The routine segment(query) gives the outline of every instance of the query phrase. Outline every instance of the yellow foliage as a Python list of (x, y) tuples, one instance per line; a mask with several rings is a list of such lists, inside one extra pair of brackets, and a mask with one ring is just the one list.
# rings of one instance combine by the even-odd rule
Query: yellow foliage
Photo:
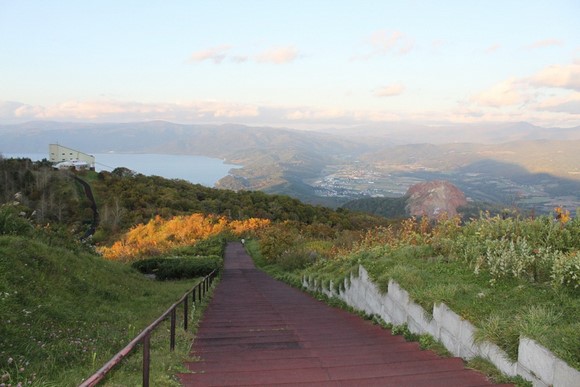
[(229, 221), (224, 217), (199, 214), (193, 214), (188, 216), (177, 216), (167, 220), (157, 216), (146, 224), (140, 224), (132, 228), (119, 240), (109, 247), (102, 247), (98, 250), (106, 259), (128, 261), (141, 256), (158, 255), (180, 246), (192, 245), (199, 241), (228, 230), (237, 235), (269, 226), (270, 220), (253, 218), (241, 221)]
[(570, 211), (565, 209), (561, 207), (556, 207), (554, 210), (556, 214), (556, 219), (563, 225), (570, 221)]

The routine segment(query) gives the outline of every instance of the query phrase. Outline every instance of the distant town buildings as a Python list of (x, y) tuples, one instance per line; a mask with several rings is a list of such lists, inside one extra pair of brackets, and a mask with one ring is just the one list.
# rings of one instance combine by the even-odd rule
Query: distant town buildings
[(68, 169), (72, 167), (78, 170), (83, 169), (88, 169), (95, 170), (95, 157), (80, 151), (57, 144), (49, 144), (49, 160), (53, 163), (55, 168), (60, 169)]

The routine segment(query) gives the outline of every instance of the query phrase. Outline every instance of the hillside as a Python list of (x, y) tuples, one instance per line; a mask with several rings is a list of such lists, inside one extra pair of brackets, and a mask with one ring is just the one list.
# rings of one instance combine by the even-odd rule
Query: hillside
[(508, 142), (541, 140), (548, 141), (558, 140), (563, 141), (569, 141), (580, 140), (580, 127), (562, 128), (550, 128), (538, 126), (525, 122), (456, 124), (452, 123), (441, 123), (430, 125), (407, 122), (392, 122), (388, 123), (380, 123), (349, 128), (325, 130), (326, 132), (354, 139), (366, 138), (376, 144), (388, 139), (390, 146), (420, 143), (427, 143), (440, 145), (454, 143), (500, 144)]
[(308, 203), (336, 207), (354, 199), (365, 197), (400, 196), (414, 183), (431, 180), (448, 180), (463, 190), (470, 199), (496, 206), (515, 207), (545, 213), (559, 205), (570, 208), (580, 207), (580, 154), (576, 151), (580, 146), (580, 130), (576, 128), (543, 128), (524, 123), (430, 127), (403, 123), (344, 129), (329, 130), (325, 133), (287, 129), (233, 125), (184, 125), (161, 121), (99, 124), (46, 122), (33, 122), (16, 125), (0, 125), (2, 140), (0, 152), (45, 152), (48, 143), (58, 142), (93, 153), (105, 152), (132, 153), (189, 154), (217, 157), (242, 166), (217, 183), (217, 187), (232, 190), (259, 190), (269, 193), (288, 195)]
[(0, 313), (3, 317), (0, 321), (0, 373), (10, 378), (1, 382), (41, 385), (78, 385), (83, 378), (93, 373), (99, 364), (103, 364), (127, 343), (134, 335), (153, 321), (181, 295), (193, 285), (193, 281), (169, 282), (157, 282), (149, 280), (127, 266), (116, 262), (106, 261), (82, 247), (68, 241), (63, 245), (56, 243), (54, 237), (49, 240), (32, 240), (28, 237), (0, 235)]
[(468, 172), (485, 172), (499, 175), (506, 172), (502, 166), (494, 169), (482, 170), (476, 167), (477, 163), (487, 160), (492, 160), (498, 163), (511, 164), (520, 168), (515, 174), (522, 175), (529, 173), (547, 173), (562, 178), (574, 180), (580, 180), (580, 155), (577, 151), (580, 146), (580, 140), (556, 141), (539, 140), (537, 141), (520, 141), (489, 145), (485, 144), (465, 143), (436, 145), (430, 144), (420, 144), (400, 146), (392, 148), (387, 148), (361, 156), (362, 160), (378, 165), (391, 170), (405, 170), (422, 169), (428, 171), (443, 171), (464, 170)]
[(416, 184), (410, 187), (404, 196), (393, 198), (363, 198), (348, 202), (343, 205), (343, 208), (355, 211), (360, 211), (389, 218), (403, 218), (412, 216), (419, 217), (425, 216), (431, 219), (436, 219), (446, 214), (445, 216), (454, 217), (458, 215), (465, 215), (465, 211), (468, 204), (465, 197), (464, 193), (452, 184), (446, 181), (431, 181)]
[[(94, 238), (98, 242), (107, 242), (135, 225), (146, 222), (158, 215), (167, 218), (194, 213), (221, 215), (234, 220), (242, 220), (255, 217), (276, 221), (293, 221), (308, 224), (322, 224), (343, 229), (358, 229), (384, 222), (378, 218), (346, 211), (335, 211), (327, 207), (309, 205), (286, 195), (271, 195), (258, 191), (238, 191), (210, 188), (180, 180), (171, 180), (160, 177), (135, 174), (124, 168), (118, 168), (112, 172), (82, 172), (74, 175), (90, 182), (101, 219)], [(66, 224), (70, 231), (82, 235), (92, 222), (93, 216), (90, 203), (85, 196), (82, 186), (74, 180), (69, 172), (57, 171), (41, 162), (32, 162), (26, 159), (0, 159), (0, 172), (3, 177), (3, 183), (0, 187), (0, 203), (12, 203), (17, 195), (20, 210), (39, 224), (51, 223)]]
[(0, 126), (0, 133), (3, 139), (0, 152), (45, 152), (49, 143), (59, 142), (76, 149), (82, 149), (92, 153), (105, 153), (109, 152), (124, 153), (193, 154), (222, 158), (228, 158), (240, 151), (259, 152), (280, 148), (302, 150), (324, 155), (358, 152), (365, 149), (364, 145), (332, 135), (308, 131), (262, 127), (251, 127), (243, 125), (209, 125), (177, 124), (164, 121), (101, 124), (46, 122), (36, 122)]

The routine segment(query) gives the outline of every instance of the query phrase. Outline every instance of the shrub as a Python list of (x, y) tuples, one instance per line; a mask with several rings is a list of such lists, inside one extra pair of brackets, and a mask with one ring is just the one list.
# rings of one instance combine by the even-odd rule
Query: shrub
[(198, 242), (194, 245), (177, 247), (171, 250), (171, 254), (179, 255), (200, 256), (211, 256), (209, 255), (223, 256), (226, 243), (226, 238), (221, 234), (216, 236), (212, 236)]
[(223, 260), (220, 256), (212, 256), (185, 257), (159, 258), (153, 258), (134, 262), (131, 266), (144, 274), (153, 274), (159, 280), (173, 280), (200, 277), (208, 275), (214, 270), (219, 270), (222, 266)]
[(33, 228), (30, 222), (26, 219), (20, 216), (19, 215), (14, 207), (0, 207), (0, 235), (26, 235), (30, 234)]
[(552, 275), (552, 284), (556, 287), (562, 287), (562, 286), (574, 289), (580, 289), (580, 251), (578, 251), (573, 254), (567, 255), (562, 254), (554, 260)]
[(313, 250), (307, 248), (303, 246), (300, 246), (286, 251), (276, 258), (276, 262), (282, 269), (290, 271), (301, 269), (303, 269), (312, 264), (316, 261), (319, 255)]
[(509, 240), (505, 238), (498, 240), (490, 240), (486, 241), (486, 253), (477, 260), (475, 268), (476, 272), (485, 267), (494, 278), (510, 277), (519, 278), (525, 278), (534, 281), (547, 280), (550, 272), (550, 269), (555, 258), (563, 253), (555, 251), (548, 247), (533, 248), (525, 237), (518, 237), (514, 240)]
[(260, 237), (260, 247), (261, 253), (265, 260), (269, 262), (275, 262), (286, 252), (298, 243), (300, 236), (298, 230), (287, 223), (283, 223), (278, 225), (270, 227), (262, 231)]

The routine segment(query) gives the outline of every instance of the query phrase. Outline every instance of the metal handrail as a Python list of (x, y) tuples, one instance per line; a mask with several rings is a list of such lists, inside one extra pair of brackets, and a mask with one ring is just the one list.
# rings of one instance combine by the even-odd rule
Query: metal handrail
[(183, 296), (152, 323), (138, 334), (135, 338), (115, 355), (97, 371), (78, 386), (81, 387), (91, 387), (96, 385), (139, 344), (143, 342), (143, 387), (149, 387), (150, 355), (150, 334), (170, 315), (171, 320), (170, 337), (170, 351), (174, 351), (175, 345), (176, 309), (182, 302), (184, 305), (184, 330), (188, 330), (188, 311), (189, 295), (192, 294), (192, 302), (195, 303), (196, 296), (201, 300), (210, 287), (212, 281), (217, 274), (217, 270), (214, 270), (190, 290), (186, 292)]

